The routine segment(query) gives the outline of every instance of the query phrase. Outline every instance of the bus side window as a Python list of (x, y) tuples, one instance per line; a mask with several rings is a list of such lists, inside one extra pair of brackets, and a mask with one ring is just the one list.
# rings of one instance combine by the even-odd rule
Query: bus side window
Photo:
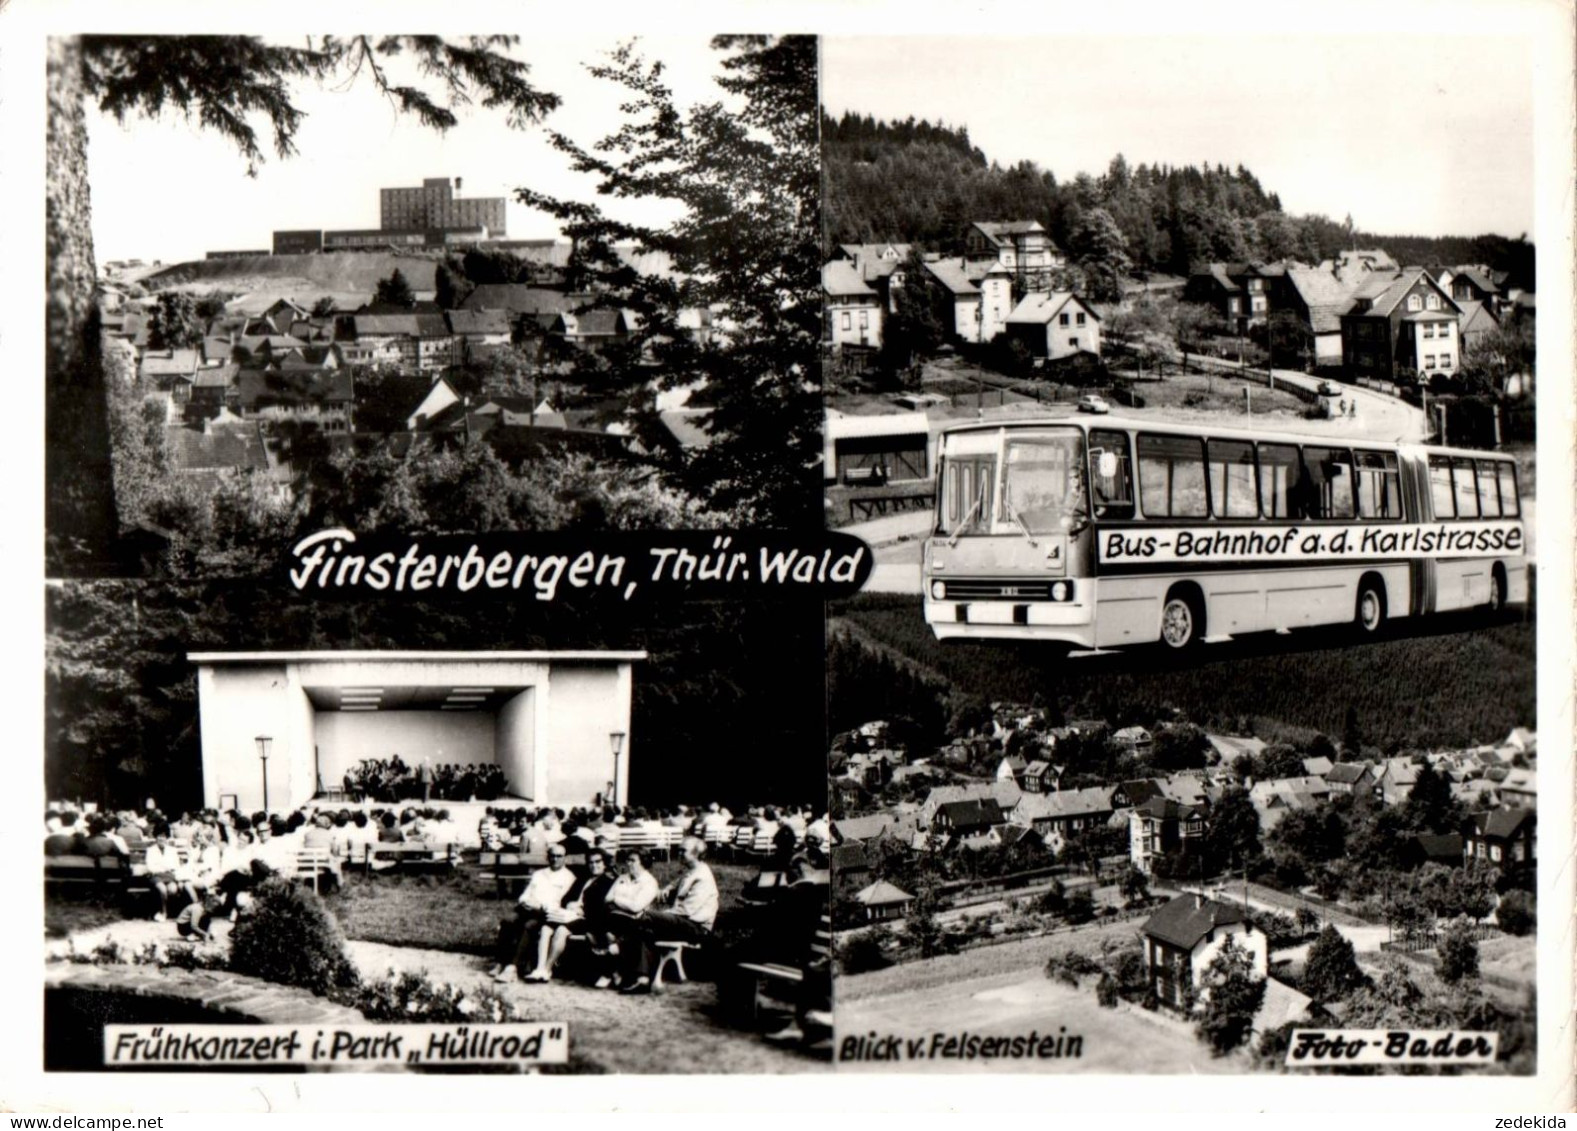
[(1429, 470), (1433, 515), (1437, 520), (1456, 516), (1455, 498), (1453, 493), (1452, 478), (1450, 461), (1446, 457), (1432, 456), (1429, 459)]
[(1515, 466), (1508, 462), (1498, 464), (1499, 492), (1503, 517), (1516, 517), (1520, 515), (1520, 509)]
[(1207, 440), (1207, 451), (1210, 491), (1215, 518), (1256, 518), (1260, 514), (1253, 446), (1247, 441)]
[[(1126, 432), (1092, 430), (1089, 437), (1090, 451), (1090, 482), (1092, 486), (1093, 517), (1104, 519), (1131, 519), (1134, 515), (1134, 503), (1131, 462)], [(1115, 458), (1115, 473), (1109, 477), (1099, 474), (1102, 453), (1111, 453)]]
[(1398, 460), (1394, 453), (1360, 451), (1355, 453), (1357, 469), (1358, 512), (1360, 517), (1368, 519), (1398, 519), (1402, 517)]
[(1305, 517), (1327, 519), (1354, 518), (1354, 485), (1352, 455), (1344, 449), (1308, 446), (1303, 451), (1305, 467), (1310, 481), (1309, 502), (1311, 507)]
[(1467, 518), (1479, 517), (1478, 494), (1475, 478), (1473, 460), (1465, 458), (1452, 459), (1452, 478), (1456, 503), (1456, 517)]
[(1292, 445), (1274, 444), (1259, 444), (1258, 449), (1261, 510), (1263, 517), (1277, 519), (1300, 519), (1304, 517), (1302, 464), (1298, 448)]
[(1138, 439), (1139, 479), (1142, 508), (1146, 517), (1206, 517), (1209, 513), (1202, 440), (1193, 437), (1140, 434)]
[(1482, 517), (1497, 518), (1501, 516), (1497, 477), (1494, 461), (1480, 460), (1477, 464), (1477, 477), (1479, 508)]

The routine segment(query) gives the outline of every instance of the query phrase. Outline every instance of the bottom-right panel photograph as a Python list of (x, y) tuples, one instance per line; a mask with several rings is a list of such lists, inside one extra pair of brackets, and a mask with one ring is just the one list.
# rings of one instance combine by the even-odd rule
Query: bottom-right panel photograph
[(1178, 656), (1141, 650), (1079, 654), (1038, 641), (938, 641), (917, 596), (868, 594), (829, 608), (828, 665), (837, 1064), (840, 1071), (1227, 1074), (1310, 1072), (1528, 1074), (1535, 1072), (1536, 827), (1535, 626), (1531, 606), (1422, 619), (1355, 646), (1350, 628), (1241, 638)]

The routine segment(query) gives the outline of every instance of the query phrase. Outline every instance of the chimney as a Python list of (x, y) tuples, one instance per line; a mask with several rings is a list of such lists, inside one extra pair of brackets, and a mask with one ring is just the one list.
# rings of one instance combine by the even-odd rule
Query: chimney
[(1195, 891), (1194, 896), (1195, 910), (1203, 910), (1204, 898), (1203, 894)]
[(454, 177), (454, 189), (457, 193), (461, 190), (463, 177)]

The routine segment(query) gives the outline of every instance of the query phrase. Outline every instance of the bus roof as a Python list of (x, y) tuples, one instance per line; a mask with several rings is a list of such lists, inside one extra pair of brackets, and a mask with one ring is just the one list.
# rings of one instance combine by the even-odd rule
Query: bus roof
[(1114, 429), (1159, 432), (1196, 436), (1308, 444), (1330, 444), (1401, 451), (1405, 450), (1471, 458), (1514, 459), (1510, 454), (1485, 450), (1443, 446), (1400, 440), (1390, 440), (1365, 436), (1345, 436), (1223, 425), (1177, 422), (1112, 414), (1099, 416), (1055, 416), (972, 422), (944, 427), (939, 433), (939, 442), (944, 442), (950, 434), (999, 431), (1025, 431), (1048, 427), (1076, 427), (1087, 433), (1090, 429)]

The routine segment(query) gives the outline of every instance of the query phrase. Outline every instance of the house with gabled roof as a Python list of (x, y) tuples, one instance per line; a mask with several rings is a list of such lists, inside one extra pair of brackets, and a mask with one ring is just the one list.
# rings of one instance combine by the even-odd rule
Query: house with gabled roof
[(1061, 852), (1072, 837), (1088, 829), (1106, 824), (1113, 816), (1112, 787), (1102, 786), (1082, 789), (1023, 794), (1009, 812), (1009, 820), (1038, 834), (1050, 850)]
[[(261, 422), (254, 420), (243, 420), (221, 406), (215, 414), (198, 425), (171, 425), (164, 428), (165, 449), (171, 472), (181, 478), (198, 480), (210, 489), (217, 489), (225, 476), (237, 474), (258, 474), (280, 479), (277, 463), (269, 453)], [(289, 490), (283, 482), (277, 484), (279, 490)]]
[(1478, 860), (1489, 862), (1503, 871), (1510, 871), (1522, 865), (1530, 865), (1536, 861), (1536, 835), (1537, 813), (1535, 809), (1519, 808), (1504, 808), (1485, 813), (1475, 814), (1464, 823), (1464, 861)]
[(1066, 257), (1039, 222), (1031, 220), (1011, 221), (976, 221), (967, 228), (964, 237), (964, 253), (966, 258), (975, 260), (993, 258), (1010, 271), (1030, 290), (1049, 289), (1050, 277), (1053, 272), (1066, 266)]
[(1356, 270), (1339, 276), (1328, 264), (1315, 267), (1288, 264), (1281, 284), (1276, 291), (1277, 306), (1290, 312), (1306, 326), (1313, 338), (1315, 365), (1339, 366), (1342, 361), (1341, 317), (1348, 307), (1355, 291), (1367, 274)]
[(991, 782), (975, 782), (964, 785), (947, 785), (934, 787), (928, 792), (919, 809), (920, 821), (927, 826), (931, 824), (939, 807), (944, 804), (957, 801), (988, 798), (996, 802), (1002, 811), (1011, 811), (1023, 795), (1023, 791), (1015, 782)]
[(885, 838), (895, 839), (906, 845), (913, 843), (921, 828), (921, 819), (914, 813), (901, 814), (890, 812), (883, 812), (865, 816), (835, 820), (833, 824), (833, 830), (840, 843), (856, 843), (876, 841)]
[(1042, 759), (1031, 759), (1025, 766), (1019, 781), (1021, 789), (1028, 793), (1037, 793), (1048, 792), (1056, 787), (1056, 773), (1050, 762)]
[(940, 805), (933, 816), (931, 824), (934, 831), (957, 837), (969, 836), (989, 831), (993, 826), (1004, 822), (1005, 818), (1001, 808), (994, 799), (988, 797), (947, 802)]
[(878, 291), (866, 282), (860, 269), (849, 260), (837, 259), (824, 264), (821, 272), (824, 301), (824, 342), (834, 347), (854, 346), (875, 349), (881, 347), (884, 306)]
[(1344, 365), (1350, 375), (1395, 381), (1405, 369), (1416, 372), (1423, 381), (1434, 375), (1450, 376), (1460, 365), (1461, 341), (1458, 333), (1462, 310), (1426, 270), (1414, 266), (1392, 275), (1376, 272), (1358, 286), (1341, 318)]
[(1249, 953), (1255, 976), (1263, 980), (1268, 974), (1268, 938), (1251, 923), (1244, 908), (1210, 899), (1198, 893), (1185, 893), (1174, 898), (1149, 917), (1141, 928), (1145, 965), (1151, 990), (1162, 1004), (1174, 1009), (1186, 1009), (1209, 966), (1229, 940)]
[(1532, 809), (1537, 808), (1537, 793), (1536, 770), (1513, 767), (1507, 770), (1505, 778), (1499, 783), (1499, 796), (1502, 805), (1509, 808)]
[(1323, 777), (1332, 794), (1366, 795), (1372, 793), (1375, 787), (1374, 773), (1370, 765), (1364, 762), (1337, 762)]
[(1100, 319), (1093, 308), (1072, 292), (1033, 292), (1026, 295), (1006, 318), (1005, 330), (1012, 339), (1023, 343), (1032, 357), (1054, 361), (1081, 353), (1099, 356), (1101, 351)]
[(841, 244), (833, 257), (848, 260), (860, 273), (862, 278), (879, 295), (884, 313), (895, 311), (895, 293), (906, 284), (906, 264), (913, 245), (905, 243), (872, 243), (868, 244)]
[(1204, 808), (1200, 805), (1184, 804), (1166, 797), (1152, 797), (1133, 809), (1129, 816), (1129, 855), (1134, 867), (1147, 875), (1151, 873), (1157, 857), (1175, 853), (1188, 854), (1199, 849), (1206, 831)]
[(1401, 805), (1408, 799), (1417, 780), (1419, 766), (1409, 758), (1398, 757), (1386, 759), (1383, 763), (1376, 783), (1379, 794), (1387, 805)]
[(951, 296), (950, 320), (953, 336), (966, 343), (987, 343), (1005, 330), (1007, 317), (1013, 309), (1012, 289), (1013, 271), (995, 258), (970, 260), (964, 257), (927, 258), (925, 269)]

